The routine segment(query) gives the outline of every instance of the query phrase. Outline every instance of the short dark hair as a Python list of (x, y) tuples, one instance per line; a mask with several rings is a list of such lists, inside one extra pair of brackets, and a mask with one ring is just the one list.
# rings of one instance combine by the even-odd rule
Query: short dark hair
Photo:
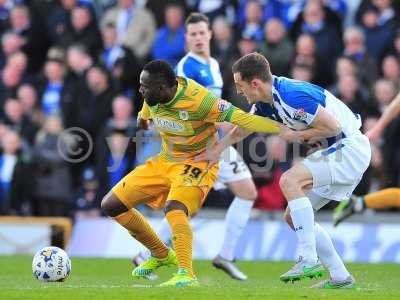
[(186, 18), (185, 25), (186, 30), (189, 24), (192, 24), (201, 22), (205, 22), (206, 23), (208, 28), (210, 28), (210, 23), (209, 18), (205, 15), (201, 13), (195, 12), (193, 13), (192, 13)]
[(165, 60), (153, 60), (148, 63), (144, 66), (143, 71), (147, 71), (152, 78), (160, 81), (163, 82), (169, 87), (176, 85), (176, 76), (173, 69), (172, 68)]
[(254, 52), (242, 57), (235, 62), (232, 67), (232, 73), (240, 73), (242, 80), (249, 82), (255, 78), (262, 80), (264, 82), (272, 82), (272, 76), (269, 63), (267, 59), (262, 55), (258, 53)]

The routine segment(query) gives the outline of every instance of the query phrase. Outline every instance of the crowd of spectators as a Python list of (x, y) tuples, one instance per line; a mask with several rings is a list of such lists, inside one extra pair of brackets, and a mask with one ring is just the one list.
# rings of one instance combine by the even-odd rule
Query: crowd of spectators
[[(138, 90), (141, 67), (150, 59), (165, 59), (174, 67), (185, 54), (184, 19), (191, 11), (199, 11), (210, 17), (213, 34), (212, 55), (219, 61), (224, 80), (223, 97), (245, 109), (233, 85), (231, 66), (238, 57), (254, 51), (260, 52), (269, 60), (274, 74), (312, 82), (327, 88), (364, 119), (363, 131), (371, 127), (400, 89), (400, 2), (390, 0), (184, 0), (178, 1), (134, 0), (0, 0), (0, 214), (43, 215), (58, 216), (73, 215), (80, 217), (100, 215), (99, 203), (104, 193), (135, 166), (157, 151), (159, 143), (154, 132), (137, 130), (135, 118), (143, 103)], [(282, 209), (285, 203), (278, 186), (278, 178), (293, 158), (294, 146), (287, 145), (276, 137), (268, 137), (265, 142), (258, 143), (260, 135), (254, 134), (243, 145), (243, 156), (249, 164), (259, 166), (253, 170), (259, 190), (259, 198), (256, 206), (262, 209)], [(388, 129), (383, 139), (373, 145), (373, 157), (371, 165), (357, 191), (363, 194), (383, 187), (399, 185), (400, 175), (400, 119), (397, 119)], [(88, 133), (93, 143), (73, 134), (64, 134), (72, 128), (82, 128)], [(92, 149), (84, 160), (75, 160), (64, 153), (78, 155)], [(257, 153), (256, 160), (249, 150), (254, 148)], [(262, 167), (268, 157), (268, 167)]]

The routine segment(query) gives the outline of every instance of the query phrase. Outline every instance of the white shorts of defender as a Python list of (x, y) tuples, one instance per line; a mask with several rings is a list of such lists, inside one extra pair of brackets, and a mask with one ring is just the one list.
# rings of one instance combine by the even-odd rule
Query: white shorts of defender
[(332, 200), (341, 201), (349, 199), (355, 189), (359, 183), (364, 173), (367, 169), (370, 163), (371, 157), (371, 148), (368, 138), (360, 132), (339, 141), (328, 148), (320, 150), (306, 157), (302, 162), (310, 171), (313, 177), (313, 188), (307, 194), (315, 210), (319, 209)]
[(223, 151), (220, 158), (219, 167), (218, 178), (216, 182), (213, 187), (215, 190), (219, 190), (227, 188), (225, 184), (237, 181), (244, 179), (251, 179), (252, 177), (251, 173), (248, 167), (243, 160), (241, 156), (234, 147), (230, 146)]

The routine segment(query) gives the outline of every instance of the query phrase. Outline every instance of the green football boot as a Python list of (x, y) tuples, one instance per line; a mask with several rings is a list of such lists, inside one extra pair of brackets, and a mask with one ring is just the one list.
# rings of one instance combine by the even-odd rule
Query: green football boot
[(311, 265), (305, 262), (302, 258), (303, 257), (299, 257), (298, 261), (295, 264), (289, 271), (280, 276), (280, 280), (286, 283), (290, 281), (293, 283), (294, 281), (298, 281), (304, 278), (315, 278), (322, 277), (325, 271), (324, 267), (322, 265), (318, 260), (317, 263)]
[(191, 277), (185, 269), (181, 268), (179, 268), (177, 273), (169, 280), (161, 284), (160, 283), (160, 287), (198, 287), (199, 283), (196, 277), (195, 276)]
[(148, 275), (152, 273), (158, 268), (164, 266), (177, 266), (178, 262), (177, 261), (176, 255), (174, 250), (170, 249), (169, 249), (167, 257), (163, 259), (161, 259), (151, 256), (145, 261), (138, 266), (132, 271), (132, 275), (133, 277), (138, 279), (143, 278), (148, 278)]

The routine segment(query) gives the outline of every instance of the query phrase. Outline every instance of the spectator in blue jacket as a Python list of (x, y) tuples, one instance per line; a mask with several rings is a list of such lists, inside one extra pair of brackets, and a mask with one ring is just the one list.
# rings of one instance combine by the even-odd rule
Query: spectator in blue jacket
[(183, 8), (178, 5), (171, 5), (166, 8), (165, 15), (165, 21), (166, 25), (160, 28), (157, 32), (155, 40), (153, 46), (152, 51), (152, 55), (153, 59), (163, 59), (169, 62), (174, 67), (180, 59), (185, 55), (185, 48), (184, 50), (185, 41), (184, 34), (185, 32), (183, 24)]

